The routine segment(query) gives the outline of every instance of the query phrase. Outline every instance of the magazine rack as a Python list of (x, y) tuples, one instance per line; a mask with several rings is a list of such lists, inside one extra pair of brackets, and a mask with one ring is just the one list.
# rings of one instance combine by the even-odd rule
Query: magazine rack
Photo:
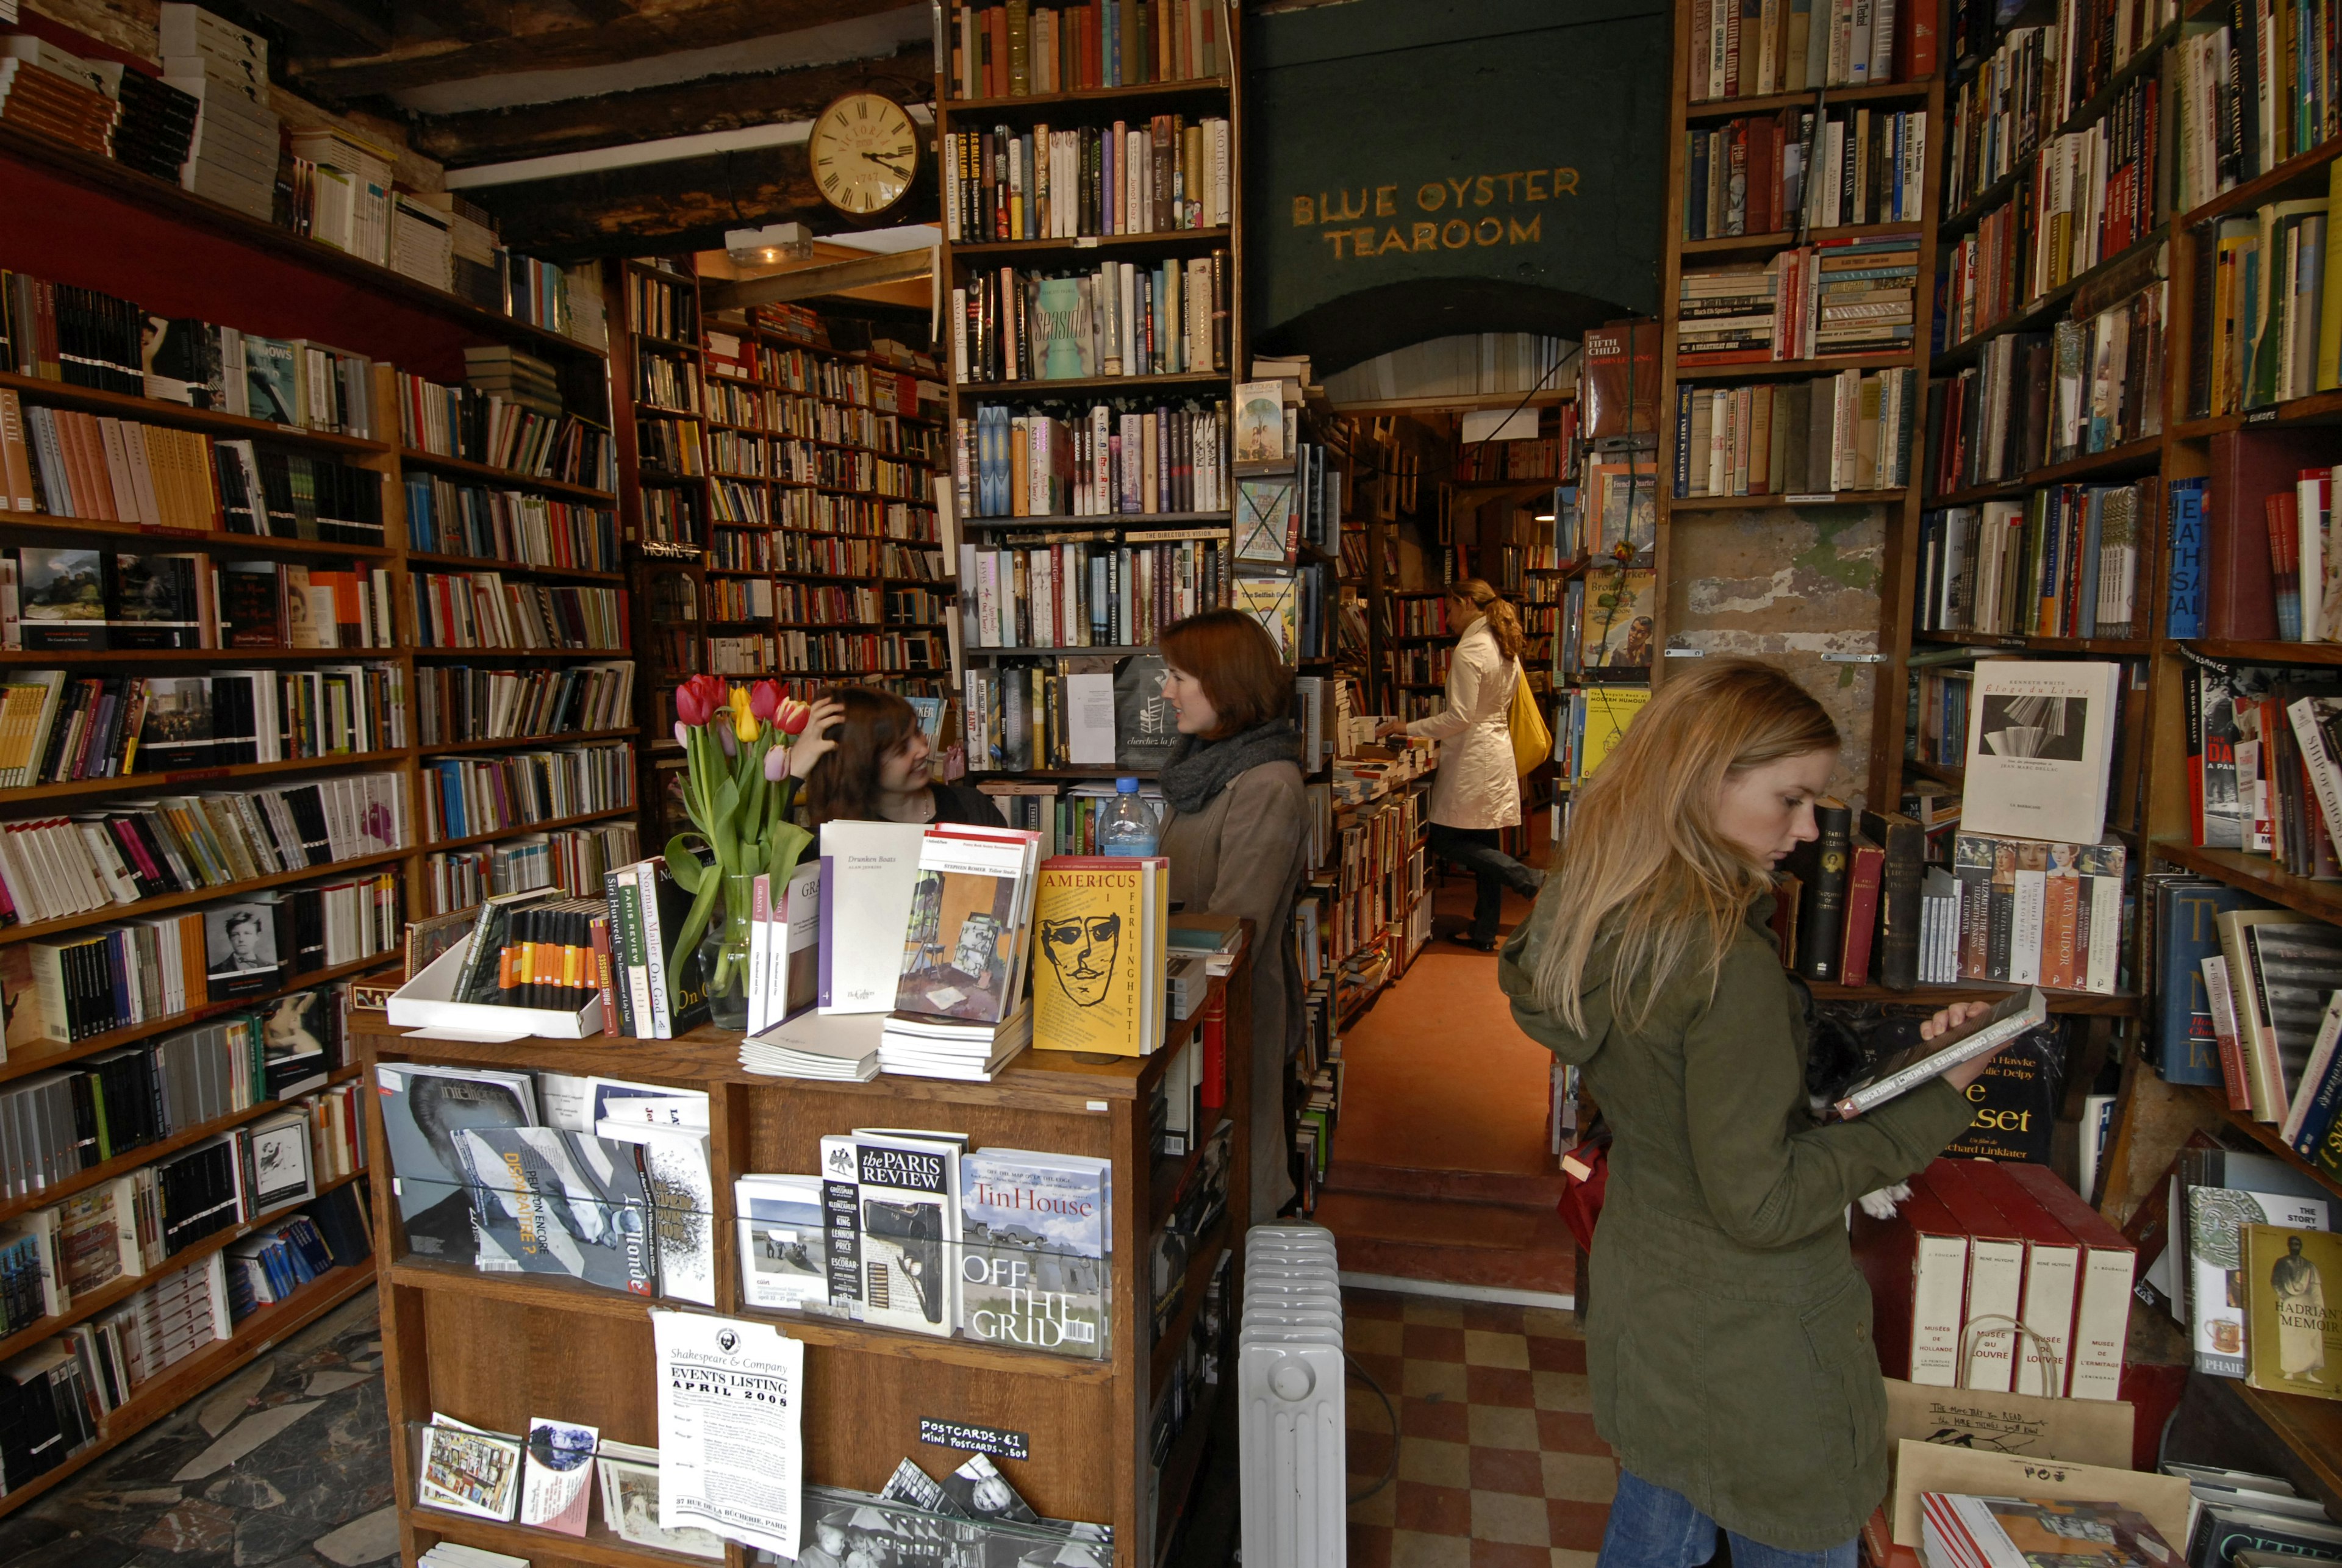
[[(740, 1036), (705, 1029), (671, 1042), (604, 1036), (488, 1043), (406, 1037), (378, 1013), (354, 1013), (351, 1034), (370, 1080), (377, 1062), (407, 1062), (611, 1075), (704, 1091), (709, 1095), (717, 1313), (771, 1321), (808, 1345), (803, 1444), (808, 1485), (876, 1493), (906, 1456), (933, 1475), (947, 1474), (970, 1451), (922, 1442), (923, 1421), (1023, 1434), (1030, 1457), (995, 1462), (1040, 1515), (1111, 1525), (1116, 1563), (1153, 1568), (1188, 1502), (1230, 1365), (1207, 1384), (1188, 1349), (1221, 1260), (1238, 1268), (1236, 1240), (1250, 1205), (1245, 1067), (1250, 1050), (1250, 943), (1212, 998), (1224, 1004), (1232, 1147), (1226, 1212), (1198, 1236), (1162, 1244), (1211, 1138), (1185, 1158), (1153, 1158), (1148, 1104), (1173, 1058), (1216, 1008), (1169, 1024), (1164, 1049), (1139, 1060), (1026, 1051), (987, 1084), (884, 1075), (865, 1084), (760, 1077), (738, 1065)], [(1112, 1162), (1111, 1355), (1096, 1361), (897, 1331), (794, 1311), (763, 1312), (743, 1306), (732, 1183), (742, 1174), (815, 1173), (820, 1137), (862, 1125), (965, 1132), (973, 1144), (1108, 1157)], [(389, 1182), (375, 1183), (388, 1420), (398, 1429), (442, 1414), (495, 1433), (523, 1433), (539, 1416), (596, 1425), (605, 1438), (650, 1447), (658, 1443), (651, 1309), (710, 1310), (539, 1274), (490, 1274), (409, 1254)], [(598, 1528), (583, 1539), (417, 1506), (414, 1455), (395, 1447), (403, 1561), (411, 1564), (440, 1539), (525, 1556), (539, 1568), (676, 1562)], [(385, 1147), (378, 1097), (368, 1096), (371, 1147)], [(726, 1568), (748, 1568), (746, 1549), (730, 1543)], [(1151, 1311), (1167, 1282), (1178, 1296), (1160, 1315)], [(1236, 1301), (1242, 1281), (1229, 1273), (1224, 1300)], [(1225, 1358), (1225, 1334), (1205, 1353)]]

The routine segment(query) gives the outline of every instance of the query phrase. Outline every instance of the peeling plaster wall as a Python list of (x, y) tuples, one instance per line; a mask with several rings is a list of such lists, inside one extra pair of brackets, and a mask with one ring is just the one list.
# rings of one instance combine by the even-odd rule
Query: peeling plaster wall
[(1845, 738), (1832, 792), (1859, 804), (1866, 793), (1877, 666), (1822, 663), (1822, 654), (1877, 652), (1887, 508), (1850, 506), (1677, 514), (1670, 522), (1670, 597), (1666, 615), (1671, 644), (1715, 654), (1761, 656), (1788, 671), (1830, 711)]

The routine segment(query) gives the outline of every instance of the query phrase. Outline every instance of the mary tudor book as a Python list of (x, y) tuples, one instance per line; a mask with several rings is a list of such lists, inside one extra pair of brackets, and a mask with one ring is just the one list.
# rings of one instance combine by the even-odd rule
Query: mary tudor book
[(1022, 1000), (1039, 834), (1024, 830), (999, 830), (981, 834), (957, 828), (932, 828), (925, 834), (901, 954), (896, 1007), (900, 1011), (995, 1024), (1014, 1014)]
[(2110, 754), (2123, 675), (2117, 663), (1987, 660), (1977, 664), (1970, 698), (1962, 832), (2088, 844), (2100, 841), (2105, 826)]
[(964, 1155), (961, 1162), (961, 1286), (963, 1326), (969, 1338), (1090, 1359), (1107, 1354), (1111, 1313), (1105, 1281), (1110, 1247), (1110, 1161), (1083, 1156), (989, 1148)]
[(855, 1134), (864, 1322), (947, 1337), (956, 1324), (960, 1223), (959, 1163), (965, 1143), (947, 1134), (925, 1134), (859, 1128)]
[(1136, 1056), (1152, 1053), (1164, 1035), (1169, 861), (1162, 857), (1056, 856), (1040, 867), (1035, 924), (1039, 956), (1034, 984), (1034, 1047)]

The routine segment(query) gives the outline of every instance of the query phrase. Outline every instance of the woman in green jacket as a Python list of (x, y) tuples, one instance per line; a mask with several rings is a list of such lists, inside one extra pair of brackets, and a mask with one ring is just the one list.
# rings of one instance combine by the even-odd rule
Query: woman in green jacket
[[(1787, 676), (1754, 660), (1714, 660), (1666, 682), (1579, 797), (1566, 859), (1505, 951), (1500, 977), (1522, 1028), (1581, 1069), (1614, 1134), (1606, 1195), (1591, 1256), (1586, 1339), (1596, 1423), (1623, 1470), (1598, 1568), (1688, 1568), (1709, 1560), (1718, 1525), (1731, 1534), (1735, 1568), (1852, 1568), (1858, 1529), (1886, 1493), (1885, 1392), (1871, 1337), (1871, 1298), (1851, 1262), (1845, 1212), (1858, 1196), (1918, 1172), (1970, 1123), (1965, 1089), (1982, 1060), (1847, 1123), (1822, 1124), (1807, 1108), (1804, 1003), (1767, 931), (1773, 869), (1798, 843), (1816, 838), (1812, 804), (1827, 789), (1840, 742), (1828, 714)], [(1921, 1031), (1930, 1037), (1979, 1009), (1974, 1003), (1940, 1011)]]

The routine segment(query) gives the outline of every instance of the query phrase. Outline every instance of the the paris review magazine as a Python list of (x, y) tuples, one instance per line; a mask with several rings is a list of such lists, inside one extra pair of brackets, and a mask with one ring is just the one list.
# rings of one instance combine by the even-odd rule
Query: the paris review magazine
[[(1035, 920), (1039, 962), (1034, 977), (1035, 1044), (1042, 1048), (1136, 1056), (1146, 1052), (1144, 993), (1147, 877), (1138, 859), (1067, 856), (1044, 862), (1038, 873)], [(1167, 898), (1167, 878), (1155, 878)]]
[(860, 1206), (864, 1322), (948, 1337), (954, 1329), (959, 1230), (958, 1145), (912, 1138), (856, 1136), (856, 1150)]
[(1105, 1281), (1109, 1236), (1110, 1163), (1100, 1159), (988, 1148), (962, 1157), (961, 1324), (970, 1338), (1072, 1356), (1100, 1359), (1107, 1353), (1109, 1313)]

